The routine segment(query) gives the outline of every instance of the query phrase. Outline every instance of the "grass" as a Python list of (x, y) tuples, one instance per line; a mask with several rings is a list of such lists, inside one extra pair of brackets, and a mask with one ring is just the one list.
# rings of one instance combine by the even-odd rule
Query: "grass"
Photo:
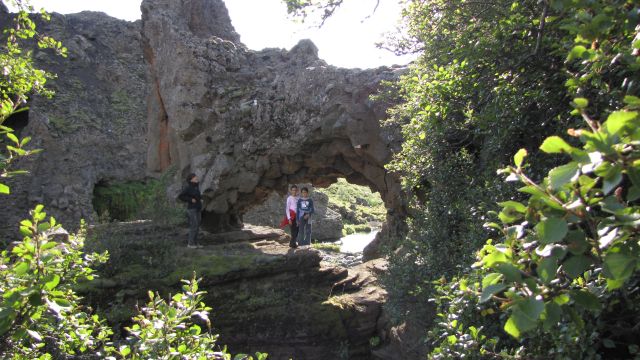
[(340, 178), (338, 181), (327, 188), (317, 190), (329, 196), (329, 203), (332, 208), (341, 208), (345, 211), (351, 211), (355, 213), (355, 222), (351, 221), (355, 225), (363, 225), (371, 221), (383, 222), (386, 217), (386, 209), (379, 193), (373, 192), (368, 187), (348, 183), (344, 178)]
[(340, 245), (333, 243), (314, 243), (310, 246), (315, 249), (328, 251), (333, 252), (340, 252)]
[(369, 233), (373, 230), (372, 229), (369, 225), (361, 224), (345, 224), (343, 228), (343, 236), (345, 236), (357, 233)]

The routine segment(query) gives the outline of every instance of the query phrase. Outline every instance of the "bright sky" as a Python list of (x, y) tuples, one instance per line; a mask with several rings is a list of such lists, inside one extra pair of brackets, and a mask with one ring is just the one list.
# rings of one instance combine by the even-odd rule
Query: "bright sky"
[[(400, 11), (399, 0), (382, 0), (374, 13), (377, 0), (349, 0), (319, 29), (311, 24), (299, 24), (287, 17), (285, 4), (280, 0), (225, 0), (234, 27), (241, 37), (241, 41), (251, 49), (258, 50), (269, 47), (274, 47), (290, 49), (301, 39), (310, 38), (319, 49), (319, 56), (330, 64), (335, 66), (369, 68), (382, 65), (405, 64), (412, 59), (408, 57), (398, 57), (386, 50), (377, 49), (374, 44), (383, 40), (383, 34), (394, 30), (398, 22)], [(115, 17), (132, 21), (140, 18), (140, 0), (30, 0), (37, 10), (42, 7), (49, 11), (66, 14), (79, 12), (84, 10), (101, 11)]]

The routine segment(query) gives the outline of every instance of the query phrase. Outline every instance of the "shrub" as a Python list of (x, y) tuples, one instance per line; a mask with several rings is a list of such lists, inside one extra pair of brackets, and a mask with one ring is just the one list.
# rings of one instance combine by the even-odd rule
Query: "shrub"
[[(640, 321), (639, 290), (640, 248), (637, 231), (640, 208), (637, 203), (640, 198), (640, 151), (636, 145), (640, 137), (640, 100), (637, 87), (624, 86), (624, 76), (634, 76), (640, 68), (637, 20), (638, 7), (627, 1), (575, 2), (559, 1), (550, 3), (562, 16), (557, 25), (567, 33), (556, 45), (556, 50), (567, 50), (566, 65), (573, 75), (565, 85), (574, 96), (572, 114), (580, 116), (585, 122), (581, 128), (568, 130), (569, 140), (556, 136), (547, 137), (540, 146), (541, 152), (569, 159), (565, 164), (552, 168), (541, 181), (531, 175), (526, 163), (527, 150), (521, 149), (513, 158), (513, 164), (499, 171), (511, 182), (518, 182), (526, 200), (510, 199), (499, 203), (501, 210), (494, 214), (500, 223), (486, 223), (487, 227), (496, 231), (496, 239), (490, 239), (479, 252), (472, 273), (461, 278), (452, 290), (441, 295), (436, 301), (449, 306), (441, 315), (449, 319), (455, 318), (457, 302), (466, 302), (469, 309), (490, 310), (499, 318), (469, 318), (452, 323), (440, 322), (431, 334), (439, 339), (431, 356), (439, 359), (469, 346), (486, 349), (483, 358), (494, 357), (496, 352), (522, 357), (571, 359), (578, 358), (638, 358), (640, 333), (636, 325)], [(495, 332), (484, 338), (471, 336), (484, 326), (491, 324), (498, 320), (504, 332)], [(606, 20), (606, 26), (594, 27), (595, 19)]]
[(158, 179), (151, 179), (141, 183), (137, 181), (104, 185), (96, 185), (92, 202), (96, 212), (101, 219), (125, 221), (140, 220), (152, 220), (160, 224), (171, 225), (183, 224), (186, 219), (184, 208), (176, 204), (174, 200), (168, 197), (166, 191), (171, 179), (175, 174), (175, 168), (170, 168)]
[[(150, 301), (134, 319), (134, 324), (126, 330), (131, 334), (128, 338), (129, 345), (121, 345), (115, 353), (124, 359), (172, 359), (176, 358), (230, 360), (232, 356), (224, 349), (219, 349), (216, 342), (218, 336), (211, 333), (211, 324), (208, 316), (210, 308), (206, 307), (202, 301), (204, 292), (198, 290), (198, 282), (194, 276), (191, 281), (184, 281), (182, 292), (173, 296), (169, 303), (156, 293), (149, 292)], [(235, 356), (233, 360), (253, 360), (251, 356), (240, 354)], [(261, 353), (256, 353), (256, 360), (265, 360), (268, 355)]]
[[(0, 306), (0, 357), (23, 358), (27, 359), (46, 358), (46, 354), (59, 355), (75, 355), (99, 351), (105, 345), (112, 330), (105, 327), (98, 317), (88, 313), (73, 290), (73, 286), (77, 281), (94, 277), (91, 265), (106, 261), (106, 254), (86, 254), (82, 252), (84, 238), (82, 232), (74, 236), (65, 236), (61, 227), (51, 218), (47, 221), (41, 205), (31, 212), (32, 218), (20, 222), (20, 230), (24, 237), (22, 241), (12, 244), (11, 250), (3, 251), (0, 260), (0, 292), (2, 299)], [(62, 240), (56, 240), (57, 235)]]

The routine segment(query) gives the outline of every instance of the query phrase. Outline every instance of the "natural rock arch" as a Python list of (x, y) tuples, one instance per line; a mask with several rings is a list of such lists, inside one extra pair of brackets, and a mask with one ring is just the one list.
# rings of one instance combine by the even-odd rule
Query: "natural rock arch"
[[(396, 79), (401, 69), (383, 67), (367, 70), (335, 68), (318, 59), (316, 46), (310, 40), (303, 40), (291, 50), (267, 49), (257, 52), (247, 50), (233, 29), (226, 8), (221, 0), (197, 0), (189, 1), (145, 0), (143, 4), (143, 38), (145, 58), (149, 66), (151, 87), (149, 103), (149, 141), (148, 164), (150, 171), (161, 172), (171, 165), (177, 166), (179, 177), (194, 172), (199, 175), (205, 199), (204, 227), (216, 231), (241, 225), (241, 214), (273, 191), (284, 192), (290, 183), (308, 182), (320, 187), (328, 185), (343, 176), (350, 182), (368, 186), (379, 193), (393, 216), (392, 223), (404, 216), (405, 210), (397, 177), (387, 172), (384, 167), (400, 144), (400, 136), (396, 130), (380, 127), (389, 105), (369, 99), (379, 90), (381, 81)], [(208, 22), (200, 21), (204, 9), (213, 20)]]

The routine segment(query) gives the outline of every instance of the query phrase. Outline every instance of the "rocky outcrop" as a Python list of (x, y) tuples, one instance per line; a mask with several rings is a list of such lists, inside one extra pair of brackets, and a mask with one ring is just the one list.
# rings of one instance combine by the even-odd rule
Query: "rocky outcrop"
[(221, 334), (220, 344), (228, 345), (232, 353), (266, 351), (272, 359), (371, 359), (373, 339), (384, 337), (379, 326), (386, 294), (377, 284), (375, 273), (384, 269), (384, 260), (377, 260), (348, 269), (322, 262), (322, 253), (312, 249), (289, 249), (284, 231), (261, 227), (248, 227), (242, 230), (215, 234), (201, 233), (202, 249), (188, 249), (184, 244), (187, 234), (186, 229), (160, 226), (147, 221), (96, 227), (91, 229), (87, 244), (90, 250), (108, 250), (111, 255), (109, 262), (101, 268), (99, 280), (84, 285), (82, 295), (114, 325), (126, 323), (133, 314), (136, 305), (147, 302), (147, 289), (154, 289), (163, 294), (175, 293), (181, 286), (180, 279), (191, 278), (194, 272), (201, 278), (200, 289), (207, 292), (204, 302), (213, 309), (211, 319), (215, 332)]
[[(328, 207), (328, 196), (322, 193), (313, 191), (313, 187), (309, 187), (314, 202), (315, 212), (313, 219), (312, 239), (319, 241), (335, 241), (342, 237), (342, 219), (339, 213), (336, 212)], [(254, 207), (244, 214), (243, 219), (244, 223), (274, 227), (278, 227), (285, 214), (285, 210), (286, 195), (281, 195), (273, 191), (263, 204)]]
[[(346, 177), (351, 183), (366, 185), (379, 192), (387, 207), (394, 210), (395, 222), (406, 214), (398, 179), (383, 168), (400, 144), (400, 135), (393, 129), (381, 127), (380, 120), (384, 118), (388, 104), (369, 98), (379, 90), (381, 81), (395, 79), (401, 70), (383, 67), (364, 71), (337, 68), (329, 65), (317, 57), (317, 47), (305, 39), (289, 51), (278, 49), (267, 49), (257, 52), (247, 50), (237, 39), (237, 35), (229, 26), (224, 4), (219, 0), (194, 0), (189, 2), (162, 0), (146, 0), (142, 3), (144, 51), (150, 72), (151, 89), (149, 103), (149, 140), (148, 167), (158, 173), (172, 164), (178, 167), (180, 177), (193, 171), (200, 176), (205, 198), (204, 226), (212, 232), (241, 226), (243, 214), (256, 204), (264, 201), (270, 193), (281, 191), (292, 183), (309, 182), (318, 187), (327, 186), (339, 177)], [(211, 9), (217, 21), (204, 26), (192, 9)]]
[(29, 136), (33, 138), (31, 147), (42, 149), (41, 153), (15, 165), (16, 169), (28, 170), (30, 174), (9, 179), (13, 194), (1, 197), (0, 206), (0, 232), (7, 240), (17, 233), (17, 222), (28, 215), (28, 210), (39, 203), (45, 204), (48, 212), (70, 228), (78, 227), (80, 219), (93, 220), (92, 198), (94, 186), (98, 183), (143, 179), (146, 173), (145, 156), (147, 147), (146, 136), (146, 109), (147, 79), (141, 44), (140, 22), (132, 23), (109, 17), (102, 13), (85, 12), (72, 15), (53, 14), (50, 22), (38, 23), (39, 30), (63, 42), (68, 49), (68, 58), (62, 58), (46, 50), (33, 50), (37, 65), (59, 76), (47, 84), (56, 94), (52, 99), (34, 97), (29, 104), (29, 111), (19, 114), (8, 120), (9, 124), (17, 129), (22, 137)]
[[(15, 166), (29, 171), (33, 175), (14, 178), (11, 182), (13, 193), (0, 207), (4, 234), (37, 203), (43, 203), (55, 217), (73, 228), (81, 218), (93, 220), (92, 195), (96, 184), (138, 180), (175, 166), (178, 170), (171, 193), (177, 193), (186, 173), (195, 172), (201, 177), (205, 198), (204, 226), (211, 231), (222, 231), (240, 227), (244, 213), (292, 183), (308, 182), (317, 187), (327, 186), (340, 176), (379, 192), (391, 214), (379, 241), (396, 236), (404, 230), (405, 207), (398, 179), (383, 168), (401, 143), (398, 129), (380, 127), (388, 104), (369, 98), (379, 90), (381, 80), (394, 80), (403, 69), (382, 67), (368, 70), (341, 69), (329, 65), (319, 58), (314, 44), (305, 39), (289, 51), (280, 49), (246, 50), (232, 26), (222, 0), (195, 0), (191, 1), (145, 0), (142, 5), (143, 21), (132, 23), (89, 12), (66, 16), (54, 14), (51, 22), (39, 24), (39, 29), (61, 40), (69, 48), (69, 57), (64, 59), (38, 49), (33, 53), (37, 63), (59, 76), (50, 85), (58, 94), (52, 99), (33, 98), (29, 112), (13, 119), (22, 136), (34, 136), (33, 146), (45, 151)], [(377, 256), (374, 248), (369, 254)]]

